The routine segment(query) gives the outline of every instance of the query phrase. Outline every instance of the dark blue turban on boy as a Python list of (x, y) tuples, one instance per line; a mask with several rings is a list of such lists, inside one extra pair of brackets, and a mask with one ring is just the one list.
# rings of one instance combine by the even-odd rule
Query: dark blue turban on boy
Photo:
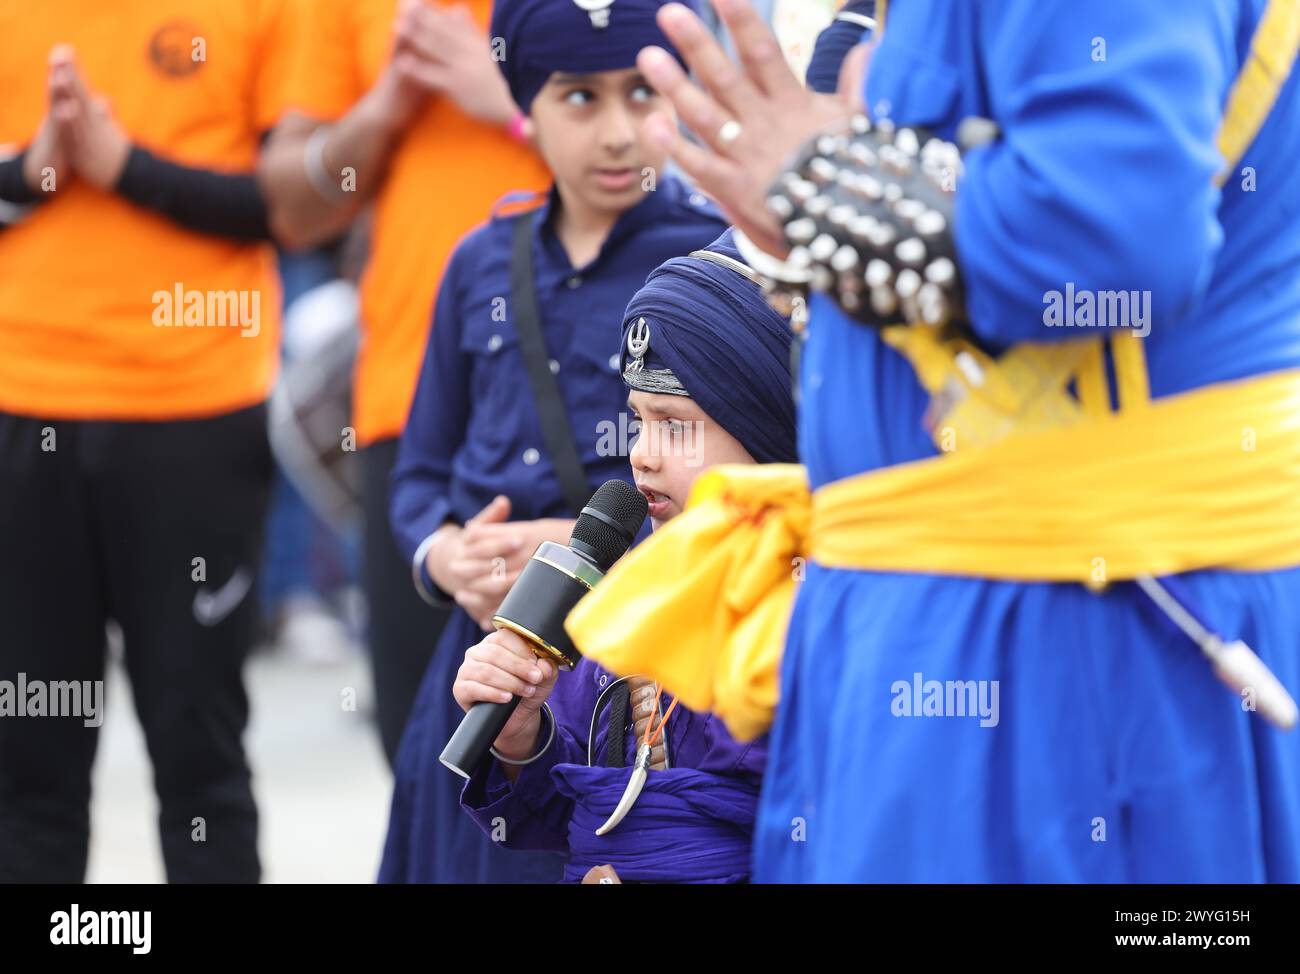
[[(553, 72), (584, 74), (635, 67), (636, 54), (645, 46), (658, 45), (676, 56), (677, 52), (656, 24), (655, 15), (666, 0), (496, 0), (489, 33), (504, 43), (503, 59), (498, 63), (516, 103), (528, 115), (534, 98)], [(694, 0), (685, 0), (685, 5), (694, 9)]]
[[(796, 419), (791, 380), (791, 331), (788, 321), (768, 306), (758, 284), (737, 269), (695, 255), (671, 258), (655, 270), (631, 300), (624, 318), (620, 366), (628, 388), (651, 393), (689, 396), (713, 420), (737, 439), (757, 462), (797, 462)], [(705, 249), (744, 265), (729, 230)]]

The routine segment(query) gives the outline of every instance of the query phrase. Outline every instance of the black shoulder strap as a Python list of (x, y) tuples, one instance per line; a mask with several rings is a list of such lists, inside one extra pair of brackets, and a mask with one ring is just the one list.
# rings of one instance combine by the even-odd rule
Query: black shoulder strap
[(612, 693), (608, 709), (609, 718), (604, 767), (623, 768), (625, 764), (625, 756), (628, 710), (630, 702), (630, 684), (625, 680), (617, 684)]
[(589, 499), (591, 493), (586, 474), (575, 445), (572, 431), (555, 377), (550, 368), (537, 301), (532, 259), (532, 231), (536, 211), (528, 211), (514, 221), (511, 268), (512, 316), (535, 402), (547, 451), (554, 466), (559, 483), (572, 514), (576, 517)]

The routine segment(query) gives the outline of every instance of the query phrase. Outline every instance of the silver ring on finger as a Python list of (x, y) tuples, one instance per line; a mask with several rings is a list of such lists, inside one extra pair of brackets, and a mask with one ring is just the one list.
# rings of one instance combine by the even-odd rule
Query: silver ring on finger
[(735, 119), (728, 119), (719, 129), (716, 135), (716, 140), (720, 146), (729, 146), (736, 142), (743, 132), (743, 128), (740, 122)]

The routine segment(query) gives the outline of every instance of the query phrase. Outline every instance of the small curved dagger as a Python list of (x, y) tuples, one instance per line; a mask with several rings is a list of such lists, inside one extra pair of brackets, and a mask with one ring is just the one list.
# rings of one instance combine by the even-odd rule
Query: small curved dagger
[(619, 824), (634, 805), (646, 782), (650, 763), (651, 746), (644, 743), (639, 746), (631, 775), (626, 788), (617, 806), (606, 822), (594, 833), (599, 836), (606, 834)]

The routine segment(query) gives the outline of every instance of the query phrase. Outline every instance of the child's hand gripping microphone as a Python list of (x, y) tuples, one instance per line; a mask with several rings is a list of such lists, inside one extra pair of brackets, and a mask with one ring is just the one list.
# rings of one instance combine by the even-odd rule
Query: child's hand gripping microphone
[[(621, 480), (609, 480), (598, 489), (580, 513), (567, 546), (544, 541), (525, 566), (492, 620), (497, 629), (509, 629), (525, 639), (539, 657), (550, 659), (559, 668), (571, 671), (581, 656), (563, 627), (568, 613), (630, 547), (647, 515), (647, 500), (633, 485)], [(515, 695), (509, 703), (478, 702), (471, 707), (439, 758), (442, 764), (466, 778), (481, 764), (522, 698)]]

